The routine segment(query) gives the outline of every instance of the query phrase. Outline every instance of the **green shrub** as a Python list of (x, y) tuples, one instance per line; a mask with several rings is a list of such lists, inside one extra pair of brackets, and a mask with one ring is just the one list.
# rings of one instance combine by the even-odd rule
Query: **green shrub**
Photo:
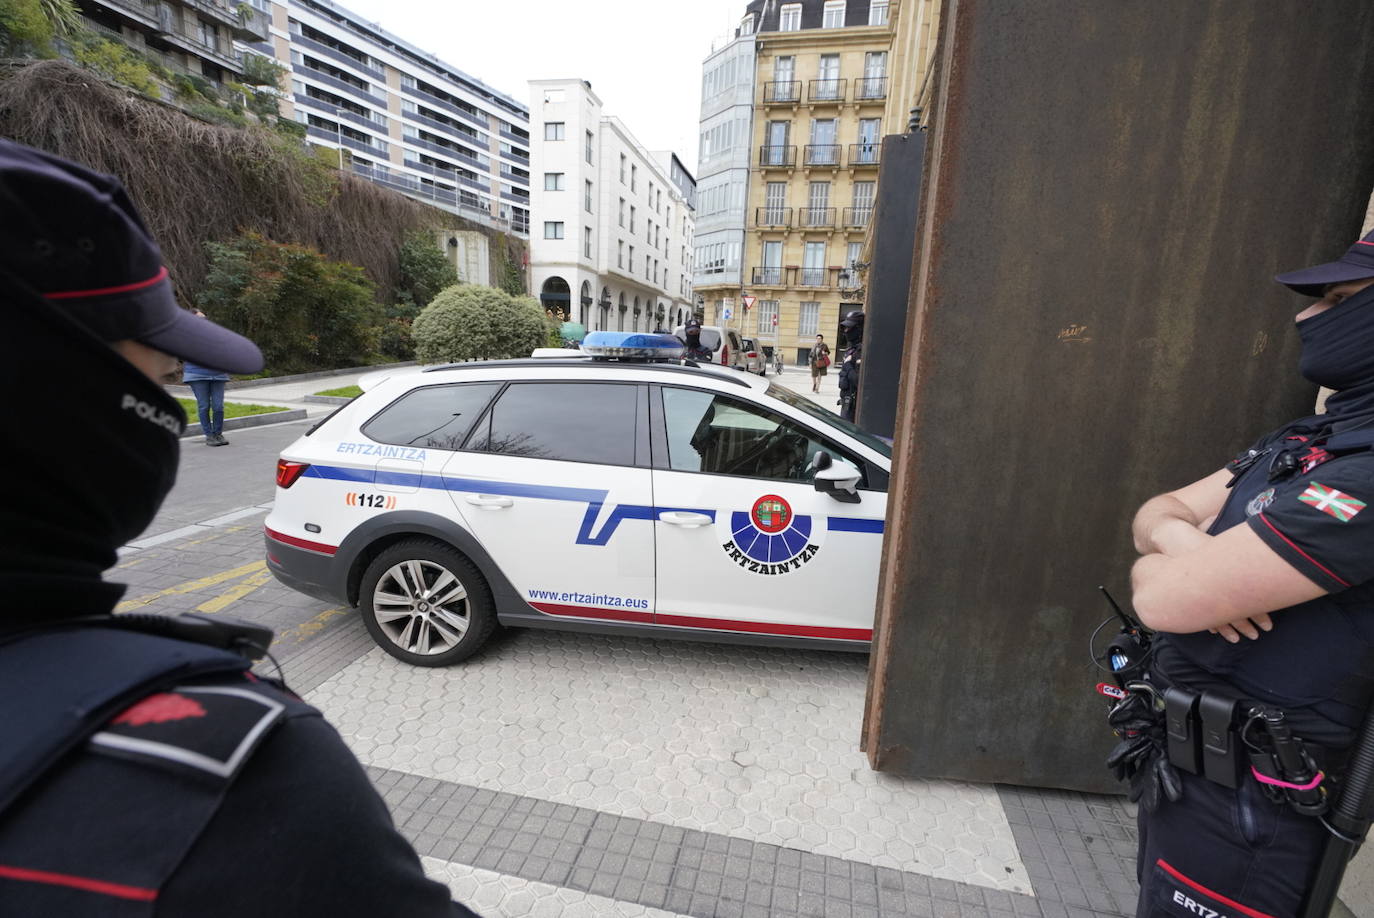
[(282, 79), (287, 70), (284, 66), (265, 56), (253, 53), (246, 53), (243, 59), (243, 83), (253, 86), (264, 86), (276, 88), (282, 88)]
[(208, 243), (211, 265), (199, 303), (212, 319), (253, 339), (262, 350), (268, 367), (276, 374), (364, 365), (376, 350), (380, 312), (374, 300), (374, 287), (358, 266), (328, 259), (316, 250), (303, 246), (277, 243), (255, 233), (246, 233), (227, 244)]
[(51, 41), (56, 37), (67, 37), (75, 34), (80, 28), (80, 16), (71, 0), (0, 0), (0, 56), (27, 56), (51, 57), (55, 52)]
[(514, 298), (499, 289), (460, 283), (443, 291), (416, 318), (412, 327), (416, 359), (427, 364), (479, 359), (500, 359), (527, 356), (544, 342), (544, 312), (532, 298)]
[(89, 32), (83, 32), (74, 37), (72, 44), (74, 57), (82, 66), (153, 99), (160, 97), (155, 74), (143, 58), (127, 46), (119, 42), (101, 37)]
[(441, 291), (460, 283), (460, 278), (449, 259), (436, 243), (434, 234), (424, 231), (413, 231), (406, 236), (399, 250), (399, 276), (393, 300), (398, 304), (413, 307), (416, 313), (431, 302)]

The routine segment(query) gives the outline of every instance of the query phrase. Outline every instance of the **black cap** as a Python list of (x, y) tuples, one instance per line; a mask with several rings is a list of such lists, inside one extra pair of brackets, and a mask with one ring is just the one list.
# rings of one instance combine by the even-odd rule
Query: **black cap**
[(161, 253), (118, 180), (38, 150), (0, 138), (0, 238), (0, 266), (105, 342), (132, 339), (199, 365), (242, 374), (258, 372), (264, 363), (260, 352), (251, 341), (179, 306)]
[(1274, 279), (1298, 293), (1313, 297), (1323, 297), (1326, 285), (1342, 283), (1374, 277), (1374, 230), (1351, 246), (1343, 256), (1335, 261), (1278, 275)]
[(846, 314), (839, 324), (843, 327), (850, 328), (863, 322), (865, 317), (863, 312), (859, 310), (853, 310)]

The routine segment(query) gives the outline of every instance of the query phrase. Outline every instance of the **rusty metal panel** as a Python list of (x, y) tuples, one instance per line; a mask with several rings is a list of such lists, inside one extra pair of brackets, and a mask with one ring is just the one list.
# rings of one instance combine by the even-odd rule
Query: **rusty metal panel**
[(875, 223), (865, 302), (866, 321), (856, 421), (866, 430), (891, 438), (895, 428), (899, 377), (907, 349), (905, 336), (919, 195), (925, 147), (924, 131), (885, 137), (882, 142), (878, 185), (879, 193), (873, 217)]
[(1110, 744), (1087, 656), (1088, 634), (1106, 613), (1093, 588), (1103, 582), (1123, 593), (1133, 555), (1127, 526), (1136, 507), (1151, 495), (1208, 474), (1259, 433), (1309, 409), (1315, 392), (1296, 376), (1297, 341), (1290, 319), (1304, 303), (1271, 281), (1273, 273), (1337, 256), (1356, 236), (1374, 178), (1374, 4), (1198, 3), (1193, 0), (946, 0), (916, 252), (872, 672), (864, 744), (874, 768), (897, 773), (1102, 791), (1116, 789), (1100, 764)]

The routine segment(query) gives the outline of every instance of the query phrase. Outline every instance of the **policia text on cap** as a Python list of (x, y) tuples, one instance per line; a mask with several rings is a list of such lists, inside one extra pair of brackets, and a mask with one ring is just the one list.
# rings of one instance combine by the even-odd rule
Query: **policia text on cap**
[(1296, 315), (1303, 377), (1334, 390), (1323, 414), (1298, 419), (1260, 438), (1214, 474), (1145, 502), (1135, 517), (1131, 533), (1140, 556), (1132, 569), (1133, 607), (1144, 625), (1158, 632), (1149, 653), (1109, 718), (1122, 740), (1111, 761), (1140, 801), (1139, 916), (1229, 914), (1288, 916), (1301, 914), (1329, 838), (1329, 802), (1341, 789), (1350, 750), (1374, 692), (1374, 510), (1366, 506), (1374, 499), (1374, 236), (1373, 232), (1336, 261), (1279, 276), (1278, 281), (1317, 301)]

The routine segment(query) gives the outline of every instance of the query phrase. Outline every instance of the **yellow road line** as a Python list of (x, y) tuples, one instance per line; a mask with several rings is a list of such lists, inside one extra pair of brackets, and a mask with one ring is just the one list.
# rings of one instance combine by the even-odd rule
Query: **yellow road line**
[(267, 570), (262, 570), (250, 576), (219, 596), (205, 602), (198, 606), (196, 611), (211, 614), (218, 613), (230, 605), (255, 591), (263, 585), (273, 579), (272, 573)]
[(233, 569), (193, 580), (149, 594), (123, 601), (116, 608), (115, 612), (124, 612), (143, 607), (159, 599), (170, 596), (194, 592), (231, 580), (264, 570), (266, 562), (262, 559)]
[(347, 614), (350, 610), (341, 607), (325, 610), (309, 620), (291, 628), (284, 629), (276, 635), (273, 644), (284, 643), (289, 636), (295, 639), (291, 643), (299, 643), (321, 631), (327, 622), (334, 617)]

